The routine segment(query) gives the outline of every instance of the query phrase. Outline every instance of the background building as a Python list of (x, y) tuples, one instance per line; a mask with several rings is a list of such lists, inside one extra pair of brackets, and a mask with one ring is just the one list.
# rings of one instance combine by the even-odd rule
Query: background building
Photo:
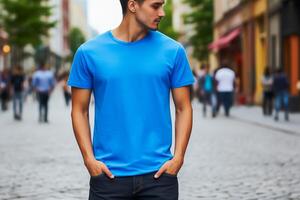
[(193, 50), (192, 46), (188, 44), (188, 40), (191, 35), (192, 35), (194, 30), (192, 25), (188, 25), (184, 23), (184, 15), (190, 12), (191, 12), (191, 8), (181, 0), (172, 0), (173, 6), (173, 27), (175, 31), (179, 33), (179, 36), (178, 41), (179, 41), (183, 44), (186, 49), (190, 62), (192, 68), (198, 68), (199, 64), (197, 60), (192, 57)]
[(265, 68), (268, 67), (274, 72), (279, 68), (283, 68), (289, 77), (291, 98), (291, 110), (300, 110), (299, 106), (299, 89), (297, 88), (300, 78), (300, 63), (299, 59), (300, 55), (300, 1), (293, 0), (214, 0), (214, 41), (210, 46), (211, 52), (211, 65), (215, 68), (224, 62), (233, 67), (240, 79), (239, 102), (251, 104), (254, 103), (261, 103), (262, 97), (262, 87), (261, 80)]
[(67, 55), (68, 57), (70, 53), (69, 44), (69, 34), (71, 29), (75, 27), (79, 28), (84, 35), (87, 40), (92, 36), (90, 26), (88, 25), (87, 12), (87, 0), (51, 0), (50, 4), (54, 6), (53, 10), (53, 14), (51, 20), (57, 21), (57, 26), (50, 31), (50, 36), (46, 44), (46, 51), (49, 50), (50, 65), (55, 67), (55, 70), (58, 71), (61, 67), (66, 68), (70, 67), (70, 63), (66, 61)]
[(6, 32), (0, 27), (0, 71), (4, 69), (2, 68), (8, 67), (9, 63), (8, 63), (10, 59), (9, 58), (9, 54), (8, 54), (10, 50), (9, 48), (10, 48), (7, 43), (7, 40), (8, 36)]
[(88, 23), (87, 4), (87, 0), (70, 0), (69, 3), (70, 3), (69, 7), (70, 11), (70, 28), (76, 27), (80, 29), (84, 35), (86, 39), (90, 38), (92, 36), (92, 32), (91, 28)]

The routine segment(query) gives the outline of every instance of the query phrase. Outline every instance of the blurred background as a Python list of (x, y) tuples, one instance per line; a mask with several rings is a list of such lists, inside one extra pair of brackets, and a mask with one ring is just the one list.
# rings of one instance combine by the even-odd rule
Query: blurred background
[[(300, 199), (300, 1), (296, 0), (167, 0), (164, 7), (166, 14), (159, 27), (159, 31), (182, 43), (186, 48), (196, 83), (191, 88), (191, 99), (194, 110), (194, 127), (184, 166), (179, 175), (180, 183), (180, 198), (189, 200), (198, 199)], [(0, 0), (0, 156), (0, 199), (87, 199), (88, 191), (88, 174), (84, 167), (72, 130), (70, 118), (70, 89), (66, 84), (72, 60), (77, 48), (84, 42), (119, 25), (122, 18), (121, 8), (117, 0)], [(51, 75), (51, 84), (49, 88), (49, 107), (44, 111), (36, 91), (38, 86), (35, 80), (37, 72), (41, 66), (45, 66)], [(232, 104), (230, 114), (220, 108), (224, 104), (219, 85), (223, 78), (220, 72), (223, 67), (229, 67), (235, 74), (231, 82)], [(91, 116), (93, 116), (93, 99), (91, 105)], [(42, 120), (40, 115), (46, 115), (46, 119)]]

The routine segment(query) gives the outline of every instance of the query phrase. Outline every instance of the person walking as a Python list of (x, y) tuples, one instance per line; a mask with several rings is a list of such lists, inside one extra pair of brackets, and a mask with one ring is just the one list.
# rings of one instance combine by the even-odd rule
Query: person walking
[(204, 77), (206, 72), (205, 71), (205, 65), (201, 65), (200, 69), (197, 75), (197, 93), (198, 101), (201, 103), (203, 103), (203, 77)]
[(67, 107), (68, 107), (71, 99), (71, 87), (68, 85), (67, 80), (68, 82), (69, 72), (67, 71), (63, 71), (59, 77), (60, 78), (58, 78), (63, 91), (64, 100)]
[(270, 72), (270, 71), (269, 67), (266, 67), (264, 73), (263, 77), (262, 77), (263, 95), (263, 102), (262, 107), (263, 113), (265, 116), (272, 115), (273, 105), (273, 78)]
[(216, 71), (215, 75), (215, 79), (217, 82), (217, 89), (219, 104), (224, 106), (225, 114), (226, 117), (229, 117), (230, 113), (230, 109), (233, 104), (233, 100), (235, 83), (235, 74), (233, 70), (229, 67), (227, 65), (223, 65)]
[(20, 120), (22, 119), (23, 103), (23, 93), (24, 87), (25, 75), (21, 66), (16, 66), (13, 70), (11, 77), (11, 84), (13, 92), (13, 109), (14, 119), (16, 120)]
[[(85, 165), (91, 177), (89, 195), (89, 200), (119, 200), (117, 199), (128, 200), (134, 199), (139, 200), (149, 199), (156, 200), (178, 200), (178, 183), (177, 174), (182, 166), (192, 127), (192, 111), (189, 85), (194, 83), (193, 77), (185, 51), (182, 45), (157, 31), (159, 23), (165, 14), (163, 8), (164, 0), (120, 0), (123, 12), (123, 19), (120, 25), (115, 29), (102, 34), (80, 46), (75, 55), (68, 82), (72, 89), (72, 121), (75, 136), (82, 154)], [(172, 135), (172, 128), (170, 112), (170, 93), (171, 91), (176, 110), (174, 155), (171, 153)], [(92, 92), (94, 94), (95, 104), (95, 123), (92, 143), (89, 121), (89, 103)]]
[(68, 107), (71, 99), (71, 88), (67, 85), (67, 81), (68, 77), (67, 75), (63, 80), (63, 92), (66, 106)]
[(290, 120), (289, 119), (289, 82), (287, 77), (282, 68), (279, 68), (276, 73), (274, 77), (273, 86), (274, 91), (275, 95), (275, 115), (274, 120), (277, 121), (279, 120), (279, 113), (280, 109), (283, 109), (285, 114), (284, 116), (286, 121)]
[(214, 91), (214, 81), (213, 77), (209, 72), (207, 67), (206, 66), (204, 70), (204, 74), (202, 77), (200, 81), (201, 81), (202, 88), (201, 89), (201, 94), (203, 98), (203, 115), (205, 118), (207, 111), (207, 105), (210, 105), (212, 110), (212, 117), (215, 117), (216, 113), (216, 99)]
[(3, 111), (7, 111), (8, 109), (8, 104), (10, 97), (10, 73), (8, 69), (6, 68), (4, 68), (2, 72), (0, 74), (1, 78), (0, 79), (0, 89), (1, 109)]
[(32, 81), (32, 85), (37, 95), (39, 106), (39, 122), (44, 122), (48, 123), (48, 103), (50, 95), (54, 88), (55, 84), (55, 79), (53, 73), (49, 70), (45, 64), (42, 64), (40, 68), (33, 74)]

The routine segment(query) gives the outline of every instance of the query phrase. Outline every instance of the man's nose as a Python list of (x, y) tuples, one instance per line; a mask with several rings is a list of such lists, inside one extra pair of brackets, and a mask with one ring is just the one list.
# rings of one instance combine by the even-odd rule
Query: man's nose
[(159, 11), (159, 17), (162, 17), (160, 18), (165, 17), (165, 12), (163, 8), (162, 7)]

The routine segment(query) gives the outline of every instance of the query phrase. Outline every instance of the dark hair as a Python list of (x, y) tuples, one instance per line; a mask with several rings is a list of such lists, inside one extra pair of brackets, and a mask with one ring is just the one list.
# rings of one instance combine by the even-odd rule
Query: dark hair
[(270, 76), (271, 74), (270, 68), (267, 66), (264, 71), (264, 75), (266, 76)]
[[(123, 15), (124, 17), (127, 11), (128, 4), (128, 0), (120, 0), (120, 2), (122, 9), (122, 10)], [(135, 0), (139, 2), (137, 3), (142, 3), (145, 1), (143, 0)]]
[(202, 70), (203, 70), (207, 68), (207, 65), (203, 64), (202, 64), (200, 68)]
[(280, 68), (277, 68), (276, 72), (279, 73), (283, 73), (284, 71), (282, 67), (278, 67)]
[(228, 60), (227, 59), (223, 59), (221, 62), (221, 68), (226, 68), (227, 67), (228, 68), (229, 67)]

